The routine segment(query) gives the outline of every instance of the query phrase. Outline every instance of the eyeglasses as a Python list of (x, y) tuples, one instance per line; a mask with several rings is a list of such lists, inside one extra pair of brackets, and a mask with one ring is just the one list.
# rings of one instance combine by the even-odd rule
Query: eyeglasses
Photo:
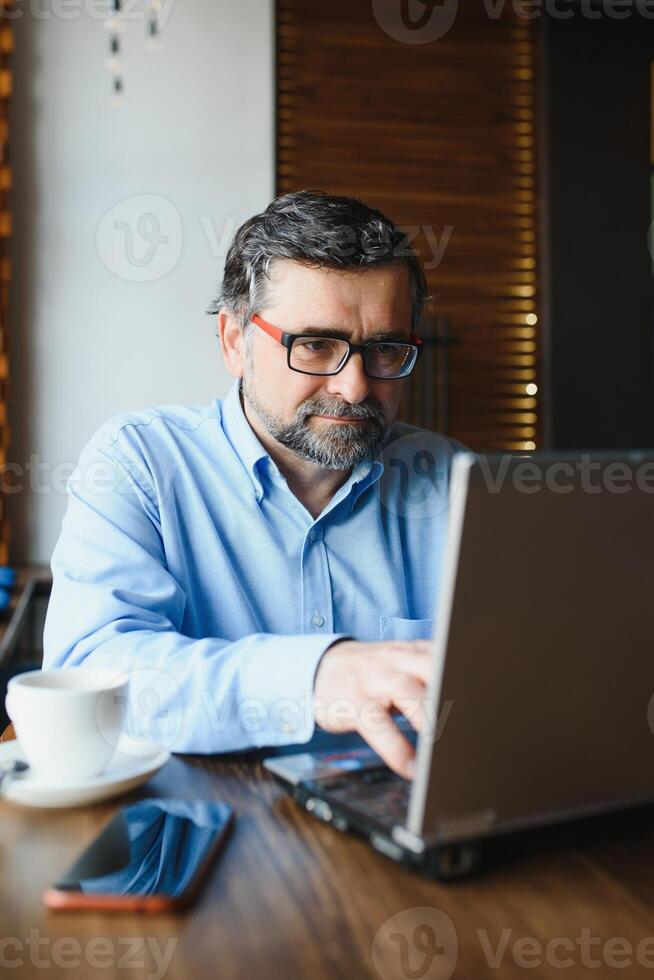
[(361, 345), (355, 345), (344, 339), (314, 334), (293, 334), (284, 332), (256, 315), (252, 315), (252, 322), (287, 349), (287, 362), (290, 369), (304, 374), (324, 376), (338, 374), (344, 367), (354, 352), (362, 355), (364, 371), (368, 377), (381, 380), (394, 380), (406, 377), (412, 372), (422, 348), (422, 341), (413, 335), (405, 342), (374, 340)]

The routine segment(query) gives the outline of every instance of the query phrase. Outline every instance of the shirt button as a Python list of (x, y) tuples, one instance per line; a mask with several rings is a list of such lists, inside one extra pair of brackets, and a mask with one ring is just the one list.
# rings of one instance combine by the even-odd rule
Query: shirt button
[(314, 627), (322, 627), (324, 624), (324, 618), (320, 614), (316, 613), (312, 618), (311, 622)]
[(310, 530), (308, 537), (309, 537), (309, 541), (313, 543), (316, 539), (316, 533), (314, 530)]

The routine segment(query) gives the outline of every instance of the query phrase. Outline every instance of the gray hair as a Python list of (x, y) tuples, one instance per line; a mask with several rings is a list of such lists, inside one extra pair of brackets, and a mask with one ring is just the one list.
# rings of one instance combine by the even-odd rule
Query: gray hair
[(225, 308), (239, 318), (245, 330), (252, 316), (267, 305), (271, 266), (277, 260), (290, 260), (315, 268), (362, 270), (393, 264), (406, 266), (409, 274), (412, 308), (412, 330), (417, 329), (427, 297), (427, 285), (420, 262), (408, 243), (406, 234), (381, 212), (354, 198), (334, 196), (314, 189), (285, 194), (273, 200), (265, 211), (250, 218), (237, 231), (226, 257), (224, 275), (217, 297), (206, 312), (216, 314)]

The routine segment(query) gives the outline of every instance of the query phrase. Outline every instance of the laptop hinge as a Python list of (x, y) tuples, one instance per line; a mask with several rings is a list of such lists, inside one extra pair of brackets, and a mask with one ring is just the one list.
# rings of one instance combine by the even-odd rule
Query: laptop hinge
[(425, 849), (425, 842), (401, 825), (395, 825), (392, 829), (392, 837), (397, 843), (409, 850), (417, 854), (422, 854)]

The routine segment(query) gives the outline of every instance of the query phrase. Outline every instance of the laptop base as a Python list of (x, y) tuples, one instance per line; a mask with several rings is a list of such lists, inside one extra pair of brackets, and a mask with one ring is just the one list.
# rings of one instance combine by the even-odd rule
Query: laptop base
[(433, 878), (448, 880), (464, 877), (478, 870), (481, 848), (475, 841), (433, 846), (418, 841), (418, 847), (410, 846), (403, 842), (404, 829), (410, 784), (394, 773), (367, 747), (347, 751), (304, 753), (264, 760), (264, 765), (284, 789), (311, 815), (344, 833), (353, 833), (367, 840), (375, 850), (389, 858)]

